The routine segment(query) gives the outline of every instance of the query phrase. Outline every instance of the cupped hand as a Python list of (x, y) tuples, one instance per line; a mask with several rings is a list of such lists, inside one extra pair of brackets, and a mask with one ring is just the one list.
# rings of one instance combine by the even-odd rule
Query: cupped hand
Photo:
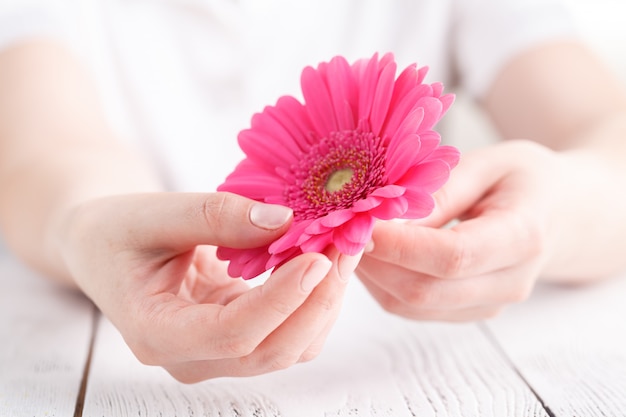
[(68, 215), (60, 242), (62, 256), (77, 284), (95, 303), (120, 331), (132, 351), (143, 363), (162, 366), (180, 381), (189, 383), (221, 376), (245, 376), (269, 372), (311, 359), (319, 353), (339, 310), (347, 280), (359, 260), (330, 251), (326, 254), (303, 254), (275, 270), (264, 284), (252, 288), (242, 280), (227, 277), (224, 263), (215, 258), (215, 246), (246, 248), (264, 245), (280, 236), (288, 227), (292, 214), (287, 208), (259, 203), (228, 193), (201, 194), (156, 193), (107, 197), (82, 204)]
[(445, 186), (435, 194), (436, 209), (428, 218), (407, 223), (381, 222), (376, 225), (370, 250), (366, 252), (356, 272), (371, 293), (387, 311), (413, 319), (455, 321), (466, 321), (492, 317), (508, 304), (522, 301), (528, 297), (551, 251), (560, 227), (555, 201), (559, 198), (560, 177), (556, 154), (534, 143), (523, 141), (510, 141), (465, 155)]

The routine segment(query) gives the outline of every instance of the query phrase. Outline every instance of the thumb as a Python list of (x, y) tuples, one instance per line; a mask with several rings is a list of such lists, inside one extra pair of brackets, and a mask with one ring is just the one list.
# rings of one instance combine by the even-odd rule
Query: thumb
[(207, 244), (235, 248), (249, 248), (258, 247), (273, 241), (286, 231), (292, 219), (292, 210), (287, 207), (262, 203), (230, 193), (218, 192), (205, 194), (197, 193), (157, 193), (117, 197), (127, 201), (117, 203), (123, 206), (126, 214), (120, 217), (121, 226), (132, 236), (132, 241), (146, 248), (168, 248), (180, 250), (203, 244)]

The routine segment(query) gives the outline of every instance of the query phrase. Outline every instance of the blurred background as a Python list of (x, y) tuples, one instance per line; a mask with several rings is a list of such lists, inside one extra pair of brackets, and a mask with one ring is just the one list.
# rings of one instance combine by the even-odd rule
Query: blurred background
[[(626, 0), (562, 0), (569, 8), (583, 38), (608, 64), (623, 82), (626, 89)], [(453, 109), (446, 117), (446, 125), (442, 129), (447, 142), (458, 146), (463, 150), (487, 144), (498, 138), (483, 113), (465, 97), (460, 94)], [(7, 255), (0, 235), (0, 258)], [(471, 137), (470, 145), (466, 145)]]
[[(569, 8), (575, 23), (583, 40), (603, 59), (621, 80), (626, 90), (626, 0), (561, 0)], [(484, 115), (468, 98), (462, 95), (457, 95), (457, 100), (451, 110), (444, 119), (446, 124), (442, 128), (442, 135), (448, 143), (457, 146), (462, 150), (466, 150), (486, 145), (497, 140), (497, 135)]]

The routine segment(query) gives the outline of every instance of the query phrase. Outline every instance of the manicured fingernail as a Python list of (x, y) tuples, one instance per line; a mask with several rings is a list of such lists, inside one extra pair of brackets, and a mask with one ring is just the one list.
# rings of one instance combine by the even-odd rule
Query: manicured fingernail
[(371, 253), (374, 249), (374, 244), (373, 240), (371, 240), (367, 242), (364, 248), (364, 253)]
[(361, 258), (361, 254), (356, 255), (352, 256), (341, 254), (338, 259), (338, 268), (339, 278), (343, 281), (348, 281), (354, 272)]
[(292, 215), (292, 210), (289, 208), (284, 206), (260, 203), (256, 203), (251, 207), (249, 215), (251, 223), (261, 228), (271, 230), (279, 228), (289, 221)]
[(308, 269), (304, 274), (301, 280), (301, 287), (303, 291), (308, 292), (312, 291), (324, 278), (328, 273), (332, 266), (332, 262), (326, 258), (315, 261)]

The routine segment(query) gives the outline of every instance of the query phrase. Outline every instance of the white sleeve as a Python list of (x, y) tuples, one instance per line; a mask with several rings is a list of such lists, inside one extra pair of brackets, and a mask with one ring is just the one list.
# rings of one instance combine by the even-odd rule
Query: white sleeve
[(13, 0), (0, 0), (0, 51), (15, 43), (27, 38), (36, 37), (53, 37), (66, 42), (70, 36), (67, 25), (68, 9), (61, 1)]
[(576, 37), (576, 30), (565, 6), (557, 1), (547, 0), (456, 0), (456, 14), (453, 21), (454, 41), (454, 55), (459, 74), (459, 81), (462, 87), (474, 97), (480, 99), (484, 96), (501, 69), (511, 58), (536, 44), (545, 41)]

